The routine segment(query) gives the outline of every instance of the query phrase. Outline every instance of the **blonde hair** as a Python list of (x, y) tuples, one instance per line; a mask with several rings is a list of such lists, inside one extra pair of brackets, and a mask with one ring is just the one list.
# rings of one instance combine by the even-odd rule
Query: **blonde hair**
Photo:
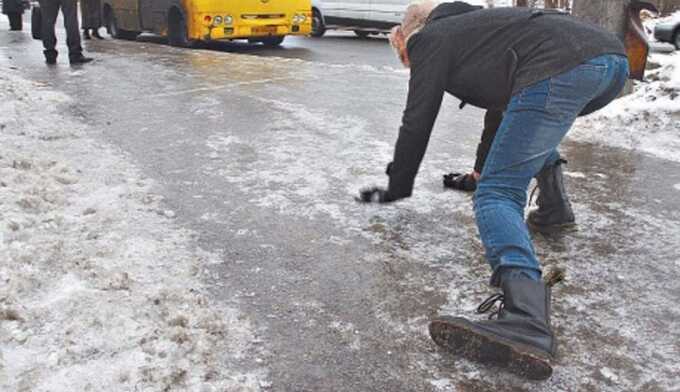
[(422, 1), (413, 2), (407, 7), (401, 24), (392, 28), (388, 37), (390, 44), (403, 64), (408, 67), (406, 59), (406, 46), (410, 37), (412, 36), (423, 28), (430, 14), (437, 4), (431, 0), (420, 0)]
[(430, 14), (437, 4), (431, 0), (424, 0), (420, 1), (412, 2), (406, 9), (403, 20), (400, 26), (406, 41), (414, 34), (418, 32), (425, 24)]

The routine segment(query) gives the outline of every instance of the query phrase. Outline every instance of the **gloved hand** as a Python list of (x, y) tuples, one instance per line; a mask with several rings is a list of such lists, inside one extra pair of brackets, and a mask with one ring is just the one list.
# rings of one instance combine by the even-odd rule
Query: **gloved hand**
[(382, 204), (389, 203), (395, 201), (390, 195), (388, 191), (380, 187), (373, 187), (369, 188), (365, 188), (361, 189), (359, 197), (355, 197), (355, 201), (366, 203), (378, 203)]
[(443, 176), (443, 184), (445, 188), (448, 188), (462, 191), (471, 192), (475, 191), (477, 187), (477, 182), (475, 178), (472, 174), (451, 173)]

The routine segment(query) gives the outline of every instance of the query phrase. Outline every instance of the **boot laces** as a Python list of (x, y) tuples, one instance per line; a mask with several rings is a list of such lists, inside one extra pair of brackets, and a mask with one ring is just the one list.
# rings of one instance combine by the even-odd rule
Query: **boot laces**
[[(505, 299), (504, 294), (498, 293), (490, 296), (480, 304), (476, 310), (478, 314), (483, 314), (488, 312), (494, 308), (498, 302), (497, 308), (490, 313), (488, 317), (489, 320), (498, 318), (503, 310), (505, 305)], [(554, 267), (549, 273), (545, 275), (544, 279), (545, 285), (551, 288), (558, 283), (563, 282), (567, 274), (563, 268)]]
[(488, 319), (498, 318), (504, 307), (504, 294), (497, 293), (489, 297), (478, 306), (477, 311), (478, 314), (482, 314), (486, 313), (495, 307), (496, 303), (499, 303), (498, 307), (494, 311), (489, 314)]

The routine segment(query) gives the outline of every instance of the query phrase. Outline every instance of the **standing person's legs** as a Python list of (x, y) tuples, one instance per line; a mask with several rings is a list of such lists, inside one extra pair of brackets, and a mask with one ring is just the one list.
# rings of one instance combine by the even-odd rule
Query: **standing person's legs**
[(64, 18), (64, 25), (67, 35), (67, 45), (69, 49), (69, 58), (81, 57), (82, 51), (79, 28), (77, 0), (62, 0), (62, 10)]
[(523, 216), (526, 199), (526, 190), (530, 181), (547, 163), (557, 157), (556, 149), (577, 116), (589, 103), (606, 96), (615, 96), (622, 88), (628, 75), (628, 65), (626, 57), (615, 55), (604, 55), (580, 65), (568, 72), (525, 88), (513, 97), (489, 152), (475, 197), (475, 208), (480, 235), (493, 271), (492, 284), (501, 287), (503, 294), (494, 295), (477, 309), (481, 313), (489, 311), (497, 301), (502, 301), (495, 320), (471, 321), (464, 318), (444, 316), (434, 319), (430, 325), (430, 334), (436, 343), (456, 353), (486, 364), (494, 364), (526, 377), (534, 379), (547, 379), (552, 373), (552, 363), (556, 349), (556, 341), (550, 325), (550, 285), (555, 282), (544, 283), (540, 281), (541, 272)]
[(13, 31), (18, 31), (22, 30), (23, 25), (22, 14), (21, 12), (10, 12), (6, 14), (8, 18), (10, 23), (10, 30)]
[(40, 0), (41, 19), (42, 21), (41, 30), (41, 36), (43, 44), (46, 61), (51, 64), (55, 62), (58, 54), (55, 48), (56, 46), (57, 40), (55, 32), (55, 25), (60, 7), (60, 0)]

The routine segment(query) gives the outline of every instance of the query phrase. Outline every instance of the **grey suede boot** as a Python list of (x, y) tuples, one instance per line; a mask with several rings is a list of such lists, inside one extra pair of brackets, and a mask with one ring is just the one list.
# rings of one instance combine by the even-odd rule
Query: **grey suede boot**
[(564, 184), (562, 166), (568, 161), (560, 159), (553, 164), (544, 168), (538, 173), (536, 177), (539, 194), (537, 200), (538, 209), (530, 212), (527, 218), (527, 225), (532, 229), (539, 232), (550, 233), (567, 228), (571, 228), (575, 226), (575, 218), (566, 191)]
[(429, 328), (430, 335), (435, 343), (453, 353), (484, 364), (497, 366), (523, 377), (534, 380), (547, 380), (552, 374), (554, 356), (556, 352), (556, 341), (550, 326), (550, 312), (551, 286), (563, 277), (559, 276), (549, 283), (539, 282), (528, 279), (507, 279), (501, 283), (503, 293), (492, 296), (479, 306), (478, 313), (483, 313), (491, 309), (498, 300), (502, 304), (489, 320), (471, 321), (464, 318), (447, 316), (439, 317), (431, 321)]

